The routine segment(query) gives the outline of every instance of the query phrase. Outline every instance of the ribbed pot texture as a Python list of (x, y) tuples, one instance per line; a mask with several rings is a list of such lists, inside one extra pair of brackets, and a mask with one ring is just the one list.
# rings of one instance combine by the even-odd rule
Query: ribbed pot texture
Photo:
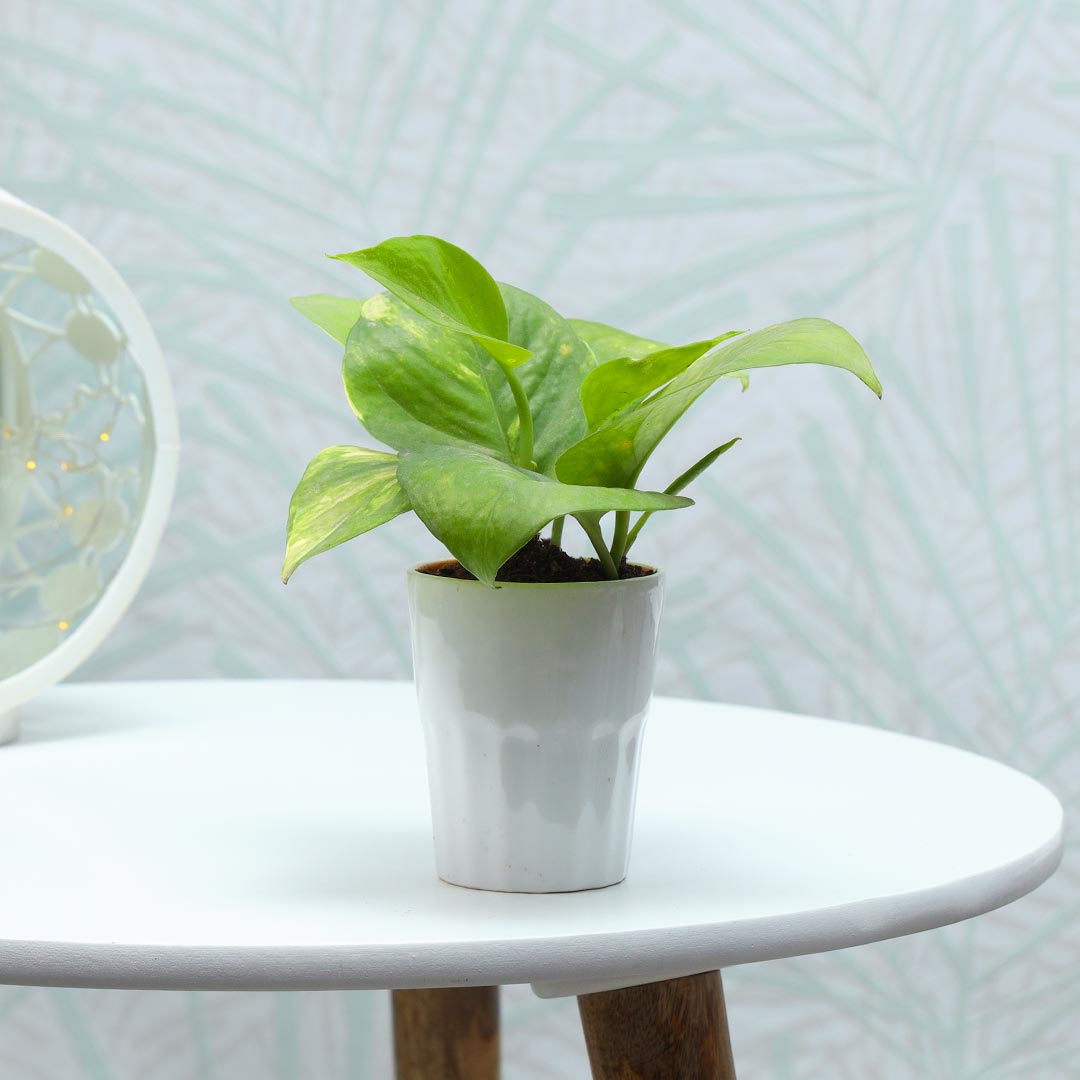
[(479, 889), (519, 892), (563, 892), (604, 887), (621, 881), (627, 872), (642, 733), (652, 690), (662, 596), (661, 573), (613, 582), (484, 586), (478, 582), (439, 577), (413, 569), (408, 574), (415, 680), (426, 745), (437, 872), (446, 882)]

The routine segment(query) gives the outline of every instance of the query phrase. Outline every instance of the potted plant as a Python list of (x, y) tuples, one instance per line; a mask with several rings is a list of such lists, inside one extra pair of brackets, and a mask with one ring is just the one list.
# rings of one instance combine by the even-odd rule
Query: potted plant
[[(722, 378), (745, 380), (751, 369), (799, 363), (825, 364), (851, 371), (880, 396), (881, 386), (863, 350), (848, 332), (826, 319), (798, 319), (749, 333), (737, 330), (675, 348), (594, 322), (565, 319), (537, 297), (496, 280), (468, 253), (436, 237), (411, 235), (336, 257), (361, 269), (385, 289), (366, 300), (317, 295), (294, 298), (294, 306), (344, 346), (343, 376), (348, 400), (368, 433), (394, 452), (341, 445), (324, 450), (310, 462), (290, 502), (283, 581), (304, 561), (412, 510), (455, 558), (412, 568), (408, 580), (415, 677), (426, 744), (438, 876), (453, 884), (503, 891), (552, 892), (611, 886), (626, 874), (642, 730), (651, 692), (661, 605), (662, 573), (627, 558), (650, 515), (693, 505), (681, 492), (737, 440), (718, 444), (660, 492), (637, 490), (638, 475), (656, 446), (700, 395)], [(578, 524), (595, 550), (595, 559), (572, 558), (560, 546), (567, 518)]]

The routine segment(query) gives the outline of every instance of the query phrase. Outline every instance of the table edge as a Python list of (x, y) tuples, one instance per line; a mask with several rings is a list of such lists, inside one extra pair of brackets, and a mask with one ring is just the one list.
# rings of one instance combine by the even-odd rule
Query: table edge
[[(192, 946), (66, 942), (0, 938), (0, 983), (15, 985), (178, 990), (294, 990), (381, 989), (531, 983), (541, 996), (559, 996), (602, 980), (621, 985), (677, 977), (705, 970), (847, 948), (930, 930), (969, 919), (1012, 903), (1037, 888), (1056, 871), (1063, 854), (1064, 812), (1060, 802), (1047, 787), (1011, 766), (962, 747), (863, 724), (763, 707), (657, 695), (655, 700), (713, 709), (734, 708), (846, 726), (881, 735), (916, 740), (961, 754), (970, 754), (1024, 777), (1055, 802), (1058, 818), (1055, 832), (1043, 845), (1011, 862), (944, 885), (803, 912), (795, 920), (788, 914), (724, 923), (557, 936), (545, 939), (494, 939), (486, 942), (365, 944), (354, 946)], [(375, 685), (409, 692), (412, 682), (399, 679), (196, 679), (67, 683), (40, 698), (147, 688), (221, 684), (235, 687), (274, 684)]]
[(342, 946), (200, 946), (124, 945), (0, 939), (0, 984), (108, 989), (281, 991), (294, 990), (395, 989), (531, 983), (541, 996), (565, 996), (601, 980), (622, 985), (673, 978), (708, 970), (848, 948), (944, 927), (1003, 907), (1034, 891), (1054, 873), (1063, 858), (1063, 816), (1053, 837), (1035, 851), (1006, 865), (942, 886), (809, 911), (800, 916), (797, 932), (790, 931), (791, 916), (770, 916), (730, 923), (553, 937), (545, 941), (505, 939), (471, 942)]

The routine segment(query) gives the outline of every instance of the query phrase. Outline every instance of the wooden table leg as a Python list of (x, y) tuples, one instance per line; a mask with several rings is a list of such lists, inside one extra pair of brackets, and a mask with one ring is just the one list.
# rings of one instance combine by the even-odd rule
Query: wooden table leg
[(735, 1070), (719, 971), (713, 971), (687, 977), (606, 992), (581, 995), (578, 1000), (594, 1080), (735, 1080)]
[(499, 987), (464, 987), (466, 988), (398, 990), (392, 992), (394, 1050), (397, 1080), (499, 1080)]

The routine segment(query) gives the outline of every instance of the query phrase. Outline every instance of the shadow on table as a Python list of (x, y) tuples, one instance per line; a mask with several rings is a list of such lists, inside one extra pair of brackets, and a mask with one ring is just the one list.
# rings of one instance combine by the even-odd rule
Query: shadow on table
[(109, 711), (99, 708), (91, 708), (77, 702), (53, 701), (31, 701), (20, 708), (20, 732), (16, 740), (4, 749), (8, 751), (20, 747), (134, 731), (141, 728), (151, 730), (167, 723), (180, 721), (169, 719), (157, 720), (150, 726), (142, 714), (120, 709)]
[[(274, 827), (274, 850), (262, 858), (249, 848), (245, 856), (245, 889), (255, 885), (262, 894), (273, 899), (354, 906), (359, 902), (406, 902), (421, 889), (434, 887), (455, 888), (438, 881), (435, 872), (430, 830), (420, 821), (403, 823), (379, 822), (377, 830), (332, 818), (307, 818), (301, 822), (282, 822)], [(253, 831), (252, 842), (258, 842), (257, 833)]]

